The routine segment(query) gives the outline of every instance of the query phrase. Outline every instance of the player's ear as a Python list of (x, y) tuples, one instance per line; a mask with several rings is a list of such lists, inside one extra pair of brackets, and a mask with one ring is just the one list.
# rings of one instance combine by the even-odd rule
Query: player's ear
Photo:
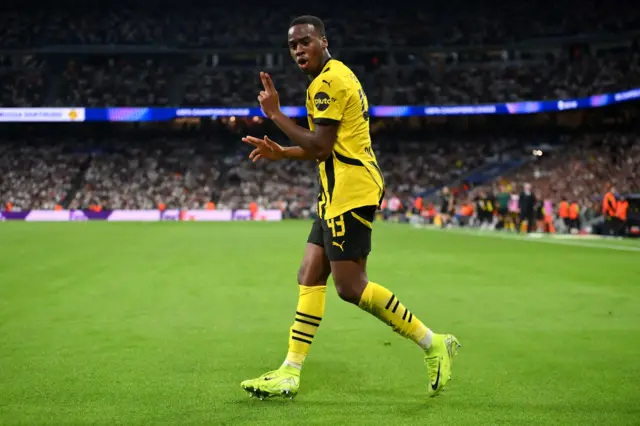
[(321, 44), (323, 49), (329, 48), (328, 47), (328, 42), (327, 38), (323, 36), (322, 38), (321, 36)]

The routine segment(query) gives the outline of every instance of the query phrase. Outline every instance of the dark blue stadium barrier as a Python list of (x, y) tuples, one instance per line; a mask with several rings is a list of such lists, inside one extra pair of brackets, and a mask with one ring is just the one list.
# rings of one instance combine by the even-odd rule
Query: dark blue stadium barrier
[[(65, 122), (98, 121), (123, 122), (152, 121), (165, 121), (179, 118), (208, 117), (212, 118), (233, 116), (241, 117), (264, 116), (259, 106), (234, 108), (216, 107), (130, 107), (96, 108), (71, 107), (63, 108), (0, 108), (0, 122)], [(532, 101), (508, 103), (473, 105), (429, 106), (371, 106), (369, 112), (372, 117), (446, 116), (459, 115), (528, 114), (603, 107), (640, 98), (640, 87), (629, 90), (580, 98), (550, 101)], [(282, 106), (282, 112), (291, 117), (306, 117), (306, 108), (297, 106)]]

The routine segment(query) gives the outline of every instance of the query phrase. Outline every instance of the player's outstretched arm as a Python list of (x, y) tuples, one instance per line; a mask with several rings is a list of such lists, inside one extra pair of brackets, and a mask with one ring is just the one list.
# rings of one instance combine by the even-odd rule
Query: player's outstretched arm
[[(331, 154), (336, 138), (339, 124), (317, 125), (315, 132), (299, 126), (292, 120), (283, 113), (280, 109), (278, 94), (271, 78), (267, 73), (261, 72), (260, 76), (264, 89), (260, 93), (258, 97), (261, 107), (266, 116), (272, 120), (290, 139), (294, 144), (301, 148), (306, 153), (321, 161), (327, 158)], [(297, 154), (302, 154), (298, 151), (293, 151)]]
[(283, 159), (312, 160), (315, 160), (315, 156), (305, 151), (301, 148), (297, 146), (291, 147), (283, 147), (265, 135), (263, 139), (261, 139), (251, 136), (247, 136), (241, 139), (244, 142), (252, 145), (256, 148), (250, 153), (249, 157), (254, 163), (261, 159), (267, 159), (275, 161)]
[(291, 147), (285, 147), (285, 158), (291, 159), (302, 160), (316, 160), (316, 156), (314, 154), (306, 152), (305, 150), (298, 146), (293, 146)]
[(281, 112), (279, 112), (270, 119), (290, 138), (290, 140), (304, 151), (314, 156), (314, 159), (322, 161), (331, 155), (336, 138), (338, 129), (338, 124), (321, 125), (317, 124), (315, 132), (309, 130), (297, 125), (296, 123)]

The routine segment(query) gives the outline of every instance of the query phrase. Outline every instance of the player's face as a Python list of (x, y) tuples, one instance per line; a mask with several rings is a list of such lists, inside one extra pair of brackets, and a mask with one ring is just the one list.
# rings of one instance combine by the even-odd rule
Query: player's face
[(319, 35), (314, 26), (310, 24), (300, 24), (290, 27), (288, 34), (288, 43), (291, 56), (302, 71), (308, 74), (316, 75), (322, 70), (323, 64), (323, 53), (328, 44), (326, 38)]

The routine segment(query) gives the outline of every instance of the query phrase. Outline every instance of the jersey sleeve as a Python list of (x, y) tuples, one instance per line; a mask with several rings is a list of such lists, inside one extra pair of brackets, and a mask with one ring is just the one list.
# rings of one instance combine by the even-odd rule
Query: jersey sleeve
[(344, 113), (348, 99), (348, 88), (340, 77), (329, 75), (323, 76), (319, 76), (312, 93), (312, 108), (313, 122), (316, 124), (331, 124), (340, 122)]

